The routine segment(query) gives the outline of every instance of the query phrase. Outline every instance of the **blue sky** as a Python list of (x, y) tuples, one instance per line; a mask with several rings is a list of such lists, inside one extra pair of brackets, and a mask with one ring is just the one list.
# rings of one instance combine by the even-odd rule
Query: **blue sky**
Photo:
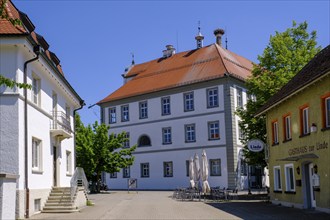
[(317, 1), (209, 1), (156, 1), (72, 0), (12, 0), (17, 8), (27, 14), (36, 27), (36, 32), (43, 36), (50, 45), (50, 50), (56, 53), (59, 58), (66, 77), (78, 93), (85, 101), (87, 105), (79, 112), (85, 124), (99, 120), (99, 106), (88, 109), (89, 106), (99, 101), (122, 85), (123, 81), (121, 75), (126, 67), (132, 62), (131, 53), (134, 53), (136, 63), (141, 63), (161, 57), (166, 44), (172, 44), (179, 52), (195, 49), (196, 43), (194, 38), (198, 31), (198, 22), (201, 22), (201, 31), (205, 38), (204, 45), (215, 43), (213, 32), (217, 27), (225, 29), (228, 42), (228, 49), (257, 63), (257, 56), (262, 54), (269, 41), (270, 35), (275, 35), (276, 31), (281, 32), (292, 26), (293, 19), (298, 23), (308, 21), (310, 33), (313, 29), (317, 31), (317, 42), (322, 48), (330, 44), (330, 5), (329, 0)]

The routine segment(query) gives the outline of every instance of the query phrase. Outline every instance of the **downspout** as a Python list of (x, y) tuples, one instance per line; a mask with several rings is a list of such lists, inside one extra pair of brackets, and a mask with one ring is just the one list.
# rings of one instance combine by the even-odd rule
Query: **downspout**
[(75, 119), (76, 113), (77, 111), (82, 109), (84, 105), (85, 106), (86, 105), (84, 100), (80, 100), (80, 107), (76, 109), (74, 109), (73, 113), (73, 117), (74, 133), (74, 168), (76, 168), (76, 123)]
[[(25, 204), (26, 202), (25, 213), (25, 217), (29, 219), (29, 201), (28, 174), (28, 124), (27, 105), (27, 88), (24, 88), (24, 143), (25, 149), (24, 147), (25, 165), (25, 183), (24, 187), (26, 191), (26, 199)], [(40, 45), (36, 45), (35, 47), (34, 45), (33, 51), (36, 55), (36, 57), (25, 62), (24, 65), (24, 83), (27, 84), (27, 67), (28, 63), (35, 61), (39, 58), (40, 50)]]

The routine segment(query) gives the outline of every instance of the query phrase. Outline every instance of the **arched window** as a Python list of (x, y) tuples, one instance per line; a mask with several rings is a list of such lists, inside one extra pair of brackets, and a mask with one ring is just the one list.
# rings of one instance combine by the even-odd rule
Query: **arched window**
[(151, 142), (150, 138), (146, 135), (142, 135), (142, 137), (141, 135), (138, 141), (138, 147), (149, 146), (151, 146)]

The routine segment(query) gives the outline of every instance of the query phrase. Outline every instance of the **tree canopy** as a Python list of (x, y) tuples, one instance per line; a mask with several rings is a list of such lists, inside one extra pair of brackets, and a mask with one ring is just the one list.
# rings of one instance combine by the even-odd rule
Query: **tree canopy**
[(242, 141), (245, 145), (244, 152), (249, 164), (254, 165), (267, 166), (264, 157), (264, 151), (257, 153), (248, 151), (246, 144), (248, 140), (255, 139), (260, 139), (266, 143), (266, 121), (264, 116), (256, 118), (255, 114), (260, 107), (266, 103), (266, 101), (278, 91), (302, 69), (321, 49), (321, 47), (317, 47), (316, 36), (316, 31), (308, 32), (308, 25), (306, 21), (298, 25), (294, 20), (292, 26), (281, 33), (276, 31), (274, 36), (270, 36), (270, 40), (262, 55), (258, 56), (259, 64), (255, 65), (252, 72), (252, 76), (245, 82), (248, 90), (248, 94), (255, 98), (249, 99), (245, 108), (238, 109), (236, 113), (242, 118), (239, 125), (245, 135)]
[(96, 121), (93, 125), (89, 125), (85, 127), (81, 121), (80, 117), (77, 113), (75, 120), (76, 120), (76, 149), (77, 167), (81, 167), (84, 168), (86, 176), (90, 181), (96, 173), (96, 179), (99, 180), (102, 172), (103, 171), (110, 173), (119, 172), (121, 168), (127, 167), (133, 164), (134, 160), (134, 156), (132, 154), (136, 148), (136, 145), (129, 148), (123, 148), (123, 143), (127, 140), (125, 131), (119, 134), (113, 134), (109, 135), (108, 131), (110, 127), (104, 124), (100, 124)]

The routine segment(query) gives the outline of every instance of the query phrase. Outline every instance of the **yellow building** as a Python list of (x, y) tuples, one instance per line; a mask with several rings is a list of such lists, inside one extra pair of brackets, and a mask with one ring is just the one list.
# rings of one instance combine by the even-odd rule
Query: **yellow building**
[(330, 213), (330, 44), (315, 56), (303, 69), (263, 106), (259, 111), (258, 115), (266, 114), (267, 130), (267, 138), (268, 162), (270, 182), (270, 193), (271, 201), (275, 204), (280, 204), (286, 206), (308, 209), (314, 209)]

